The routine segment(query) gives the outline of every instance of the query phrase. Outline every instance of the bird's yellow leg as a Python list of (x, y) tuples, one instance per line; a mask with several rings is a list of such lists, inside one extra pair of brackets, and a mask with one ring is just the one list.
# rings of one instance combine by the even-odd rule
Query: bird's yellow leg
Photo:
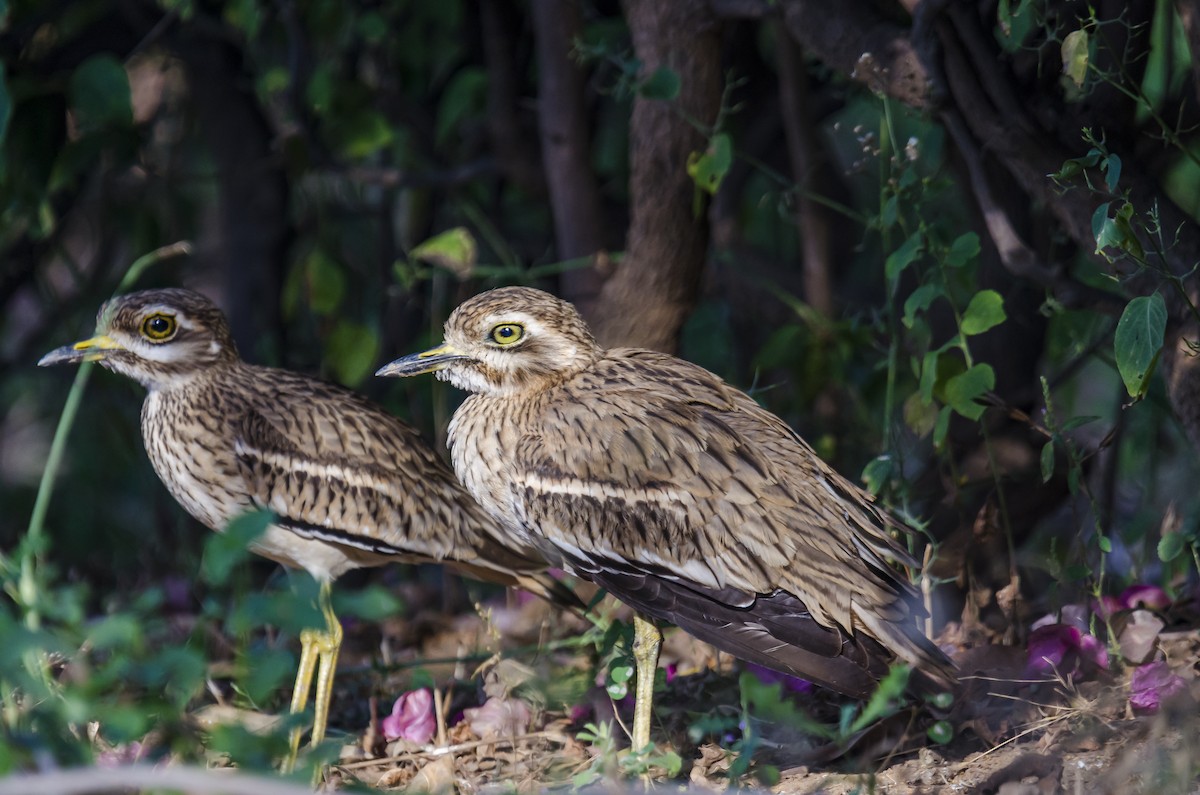
[(321, 586), (320, 605), (326, 620), (327, 630), (321, 635), (319, 650), (319, 664), (316, 683), (314, 723), (311, 742), (314, 746), (320, 743), (324, 738), (327, 726), (337, 661), (343, 637), (343, 629), (332, 608), (331, 599), (331, 584), (325, 581)]
[[(331, 585), (326, 582), (321, 584), (319, 605), (326, 622), (326, 631), (308, 629), (301, 632), (301, 656), (291, 702), (291, 714), (304, 712), (316, 672), (315, 712), (311, 741), (312, 746), (322, 742), (326, 730), (337, 659), (342, 639), (342, 628), (333, 611), (331, 603)], [(294, 768), (304, 728), (296, 727), (291, 732), (289, 754), (283, 765), (283, 773), (289, 773)]]
[[(316, 630), (305, 630), (300, 633), (301, 655), (291, 699), (290, 713), (294, 715), (303, 712), (306, 706), (316, 666), (321, 633)], [(303, 734), (303, 727), (297, 726), (291, 730), (289, 754), (283, 765), (283, 773), (290, 773), (294, 767), (298, 756), (300, 742)]]
[(633, 651), (636, 667), (635, 713), (631, 740), (633, 752), (645, 750), (650, 744), (650, 727), (652, 714), (654, 685), (660, 651), (663, 637), (661, 632), (655, 624), (635, 614), (634, 619), (634, 638)]

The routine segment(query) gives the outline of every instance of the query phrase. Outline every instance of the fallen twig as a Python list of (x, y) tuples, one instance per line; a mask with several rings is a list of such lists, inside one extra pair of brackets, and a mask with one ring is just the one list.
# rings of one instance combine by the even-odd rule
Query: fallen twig
[(526, 734), (516, 737), (501, 737), (467, 742), (449, 746), (414, 751), (391, 757), (383, 757), (344, 764), (335, 765), (344, 770), (352, 770), (366, 768), (374, 765), (407, 761), (414, 761), (421, 758), (434, 758), (492, 745), (517, 746), (533, 740), (548, 740), (562, 744), (569, 743), (572, 739), (569, 735), (555, 731), (541, 731)]

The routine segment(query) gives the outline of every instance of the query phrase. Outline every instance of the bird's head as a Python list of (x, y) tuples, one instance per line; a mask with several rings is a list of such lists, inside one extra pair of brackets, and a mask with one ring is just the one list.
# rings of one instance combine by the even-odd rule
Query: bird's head
[(597, 359), (601, 352), (590, 330), (572, 305), (540, 290), (523, 287), (505, 287), (476, 295), (456, 308), (445, 324), (443, 343), (429, 350), (395, 360), (378, 371), (378, 376), (410, 376), (430, 372), (462, 389), (480, 394), (501, 395), (538, 391), (582, 370)]
[(117, 297), (102, 306), (97, 317), (96, 336), (57, 349), (43, 356), (38, 366), (87, 361), (98, 361), (107, 368), (135, 379), (149, 389), (160, 389), (182, 384), (215, 366), (237, 362), (238, 355), (225, 317), (212, 301), (198, 293), (186, 289), (171, 288), (141, 291)]

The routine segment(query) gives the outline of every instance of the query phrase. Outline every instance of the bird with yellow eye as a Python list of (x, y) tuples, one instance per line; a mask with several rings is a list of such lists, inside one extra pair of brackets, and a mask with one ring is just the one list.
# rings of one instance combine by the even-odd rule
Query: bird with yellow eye
[[(292, 372), (247, 364), (240, 359), (223, 314), (206, 296), (184, 289), (157, 289), (120, 296), (100, 309), (95, 336), (47, 353), (39, 366), (92, 361), (134, 379), (148, 389), (140, 417), (143, 442), (154, 469), (174, 498), (196, 519), (219, 533), (239, 514), (255, 509), (272, 510), (275, 520), (252, 545), (253, 551), (286, 566), (306, 569), (320, 584), (320, 608), (327, 625), (301, 634), (301, 653), (290, 711), (303, 712), (316, 679), (312, 743), (317, 745), (325, 735), (342, 630), (330, 603), (331, 581), (351, 569), (395, 562), (438, 562), (474, 578), (523, 587), (551, 601), (579, 606), (571, 592), (543, 571), (545, 564), (530, 543), (507, 544), (496, 522), (461, 487), (450, 470), (413, 429), (351, 391)], [(294, 764), (302, 733), (293, 732), (287, 768)]]
[(449, 424), (449, 439), (455, 471), (472, 494), (502, 525), (509, 543), (535, 545), (550, 561), (600, 585), (635, 609), (636, 706), (631, 740), (636, 751), (649, 746), (654, 673), (663, 636), (651, 619), (670, 622), (738, 657), (861, 698), (869, 697), (894, 661), (912, 666), (915, 690), (953, 690), (954, 666), (920, 631), (921, 598), (895, 564), (916, 568), (917, 562), (891, 535), (904, 529), (860, 489), (836, 473), (786, 423), (706, 369), (660, 352), (630, 348), (603, 349), (572, 305), (536, 289), (510, 286), (483, 293), (463, 302), (448, 318), (442, 345), (395, 361), (378, 370), (380, 376), (409, 376), (432, 372), (469, 393)]

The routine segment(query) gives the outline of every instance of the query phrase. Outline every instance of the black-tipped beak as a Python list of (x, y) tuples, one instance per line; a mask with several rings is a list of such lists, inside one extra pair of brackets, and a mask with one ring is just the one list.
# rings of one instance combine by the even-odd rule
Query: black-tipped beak
[(422, 352), (409, 355), (395, 360), (380, 368), (374, 375), (382, 377), (402, 377), (413, 376), (437, 371), (444, 368), (453, 362), (470, 358), (447, 343), (441, 345)]
[(95, 337), (56, 349), (43, 356), (38, 363), (39, 367), (68, 363), (75, 364), (86, 361), (97, 361), (106, 357), (108, 351), (121, 350), (122, 346), (110, 337), (106, 335), (100, 335)]

